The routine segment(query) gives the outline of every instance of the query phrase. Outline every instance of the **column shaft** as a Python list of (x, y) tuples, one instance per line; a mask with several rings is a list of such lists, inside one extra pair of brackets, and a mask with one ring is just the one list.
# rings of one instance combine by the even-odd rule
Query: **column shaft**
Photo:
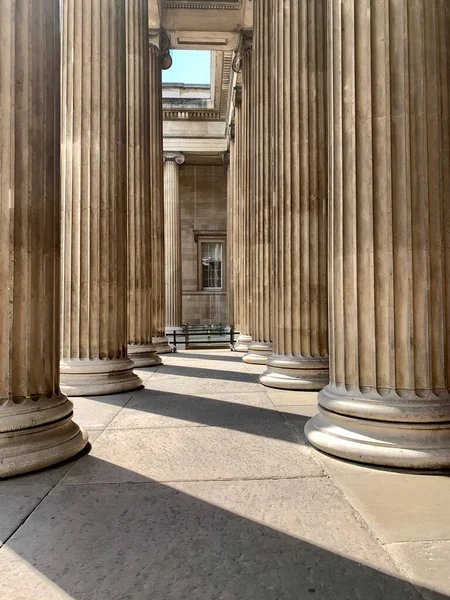
[(234, 291), (233, 246), (233, 178), (234, 174), (231, 168), (231, 155), (234, 144), (233, 136), (229, 141), (229, 150), (223, 156), (224, 163), (227, 173), (227, 243), (226, 272), (227, 305), (228, 323), (233, 330), (235, 326), (234, 311)]
[(164, 222), (164, 194), (163, 171), (163, 120), (162, 97), (161, 67), (160, 50), (156, 45), (150, 44), (149, 48), (150, 66), (150, 176), (151, 198), (152, 254), (152, 263), (153, 299), (154, 303), (153, 310), (153, 341), (159, 354), (173, 352), (165, 335), (165, 275)]
[(249, 352), (242, 358), (246, 363), (265, 364), (273, 351), (272, 342), (272, 295), (273, 287), (271, 262), (272, 212), (272, 188), (273, 144), (270, 136), (273, 105), (272, 93), (273, 71), (273, 0), (260, 0), (254, 7), (253, 56), (253, 82), (251, 135), (252, 153), (252, 193), (250, 201), (250, 264), (252, 268), (250, 279), (252, 337), (254, 341), (249, 346)]
[(126, 100), (126, 60), (125, 3), (120, 0), (63, 0), (62, 154), (63, 312), (61, 377), (63, 389), (68, 395), (105, 394), (135, 389), (142, 383), (133, 372), (133, 363), (127, 356), (127, 167), (126, 138), (127, 111)]
[(127, 36), (127, 101), (128, 117), (127, 140), (128, 182), (128, 355), (137, 366), (151, 366), (161, 364), (161, 359), (156, 354), (156, 348), (152, 343), (153, 332), (152, 259), (150, 181), (150, 105), (148, 27), (148, 0), (126, 0)]
[(330, 305), (332, 359), (330, 383), (319, 395), (320, 414), (307, 424), (307, 434), (310, 442), (328, 452), (357, 461), (410, 468), (448, 467), (450, 463), (450, 130), (449, 118), (450, 6), (446, 1), (332, 0), (330, 19), (332, 94), (332, 149), (330, 237), (331, 284)]
[(239, 189), (238, 185), (239, 179), (241, 144), (241, 140), (239, 135), (242, 103), (242, 97), (241, 88), (237, 88), (236, 91), (234, 111), (234, 129), (235, 135), (230, 148), (231, 197), (232, 212), (231, 217), (231, 237), (227, 244), (229, 249), (231, 243), (233, 248), (231, 258), (231, 267), (233, 270), (233, 315), (234, 327), (236, 331), (241, 331), (241, 301), (240, 286), (241, 280), (239, 272), (240, 268), (239, 223), (238, 217)]
[(165, 246), (166, 318), (166, 328), (170, 330), (182, 328), (182, 275), (181, 230), (181, 208), (179, 184), (179, 165), (184, 164), (184, 156), (180, 153), (164, 153), (164, 224)]
[(251, 273), (250, 254), (251, 250), (250, 237), (250, 205), (252, 197), (252, 154), (253, 150), (251, 137), (252, 109), (252, 55), (251, 38), (247, 35), (243, 37), (242, 66), (242, 105), (239, 112), (239, 117), (236, 121), (236, 135), (239, 139), (239, 151), (236, 157), (240, 164), (237, 173), (237, 218), (238, 222), (237, 237), (239, 251), (238, 260), (240, 331), (235, 350), (241, 352), (247, 352), (252, 339), (251, 332)]
[(2, 17), (0, 64), (0, 279), (2, 286), (0, 299), (0, 477), (15, 475), (45, 467), (67, 459), (81, 451), (87, 442), (87, 437), (72, 420), (72, 404), (59, 389), (60, 278), (60, 49), (59, 26), (59, 0), (36, 0), (32, 2), (0, 0), (0, 13)]
[(328, 381), (327, 248), (327, 128), (326, 105), (326, 0), (309, 0), (301, 3), (296, 0), (284, 0), (276, 4), (274, 15), (274, 54), (276, 83), (274, 87), (274, 120), (272, 128), (274, 135), (273, 225), (274, 311), (274, 353), (267, 360), (268, 369), (260, 378), (261, 383), (273, 387), (304, 390), (320, 390)]

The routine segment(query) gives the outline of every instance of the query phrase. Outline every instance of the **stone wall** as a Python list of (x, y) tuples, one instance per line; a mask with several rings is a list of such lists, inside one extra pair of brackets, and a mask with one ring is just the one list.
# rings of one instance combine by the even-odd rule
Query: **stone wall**
[[(198, 279), (198, 244), (195, 240), (194, 231), (207, 232), (226, 231), (227, 180), (225, 168), (221, 165), (187, 165), (180, 170), (181, 219), (182, 227), (182, 284), (183, 296), (182, 319), (184, 324), (228, 324), (226, 288), (225, 280), (225, 291), (219, 292), (200, 291)], [(223, 268), (225, 273), (226, 266), (224, 262)], [(225, 249), (225, 262), (227, 253)]]

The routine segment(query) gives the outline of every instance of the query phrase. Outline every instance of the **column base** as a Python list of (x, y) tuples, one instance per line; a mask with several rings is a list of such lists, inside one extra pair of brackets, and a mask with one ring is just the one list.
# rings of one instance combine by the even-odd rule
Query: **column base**
[(249, 349), (249, 345), (252, 341), (252, 337), (248, 335), (244, 334), (240, 334), (237, 339), (234, 346), (234, 350), (237, 352), (243, 352), (247, 353)]
[(320, 413), (311, 419), (305, 426), (305, 432), (311, 444), (329, 454), (357, 462), (391, 467), (417, 469), (438, 469), (450, 467), (450, 398), (446, 390), (442, 390), (437, 394), (430, 390), (419, 397), (414, 390), (388, 391), (384, 394), (371, 390), (365, 393), (359, 390), (350, 391), (343, 387), (329, 385), (320, 392), (318, 397)]
[(246, 363), (251, 364), (263, 365), (267, 363), (268, 358), (272, 355), (273, 351), (272, 343), (268, 342), (251, 342), (248, 347), (248, 353), (244, 356), (242, 360)]
[(133, 371), (134, 363), (128, 358), (125, 359), (101, 360), (78, 359), (74, 360), (62, 360), (60, 365), (61, 379), (61, 389), (67, 396), (80, 396), (103, 395), (125, 392), (137, 389), (142, 385), (142, 381)]
[(171, 353), (173, 352), (173, 348), (169, 343), (168, 339), (164, 336), (165, 337), (154, 337), (152, 340), (153, 344), (156, 348), (157, 354), (162, 354)]
[[(66, 399), (64, 406), (67, 415), (58, 421), (24, 429), (19, 429), (4, 431), (0, 431), (0, 478), (4, 478), (27, 473), (54, 465), (74, 457), (86, 447), (88, 440), (88, 436), (72, 419), (72, 403)], [(11, 425), (7, 417), (0, 420), (0, 429), (4, 428), (1, 420), (8, 421), (7, 428)], [(36, 414), (41, 411), (34, 409)]]
[(328, 358), (306, 358), (287, 355), (272, 354), (267, 360), (267, 369), (259, 378), (260, 383), (266, 386), (279, 389), (311, 391), (319, 391), (328, 383), (329, 379)]
[(450, 467), (450, 423), (401, 423), (374, 421), (349, 417), (328, 411), (320, 406), (320, 413), (308, 421), (305, 427), (305, 433), (308, 440), (312, 445), (328, 454), (356, 462), (389, 467), (415, 469), (441, 469)]
[(162, 364), (162, 359), (157, 355), (157, 351), (156, 347), (152, 344), (143, 345), (133, 344), (128, 344), (128, 356), (133, 362), (136, 367), (144, 367), (157, 366)]

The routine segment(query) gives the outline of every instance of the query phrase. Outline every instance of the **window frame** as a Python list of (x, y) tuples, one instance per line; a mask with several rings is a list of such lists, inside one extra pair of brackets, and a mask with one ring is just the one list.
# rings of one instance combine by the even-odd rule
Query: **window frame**
[[(226, 237), (226, 231), (194, 231), (194, 239), (197, 246), (197, 291), (207, 294), (216, 294), (226, 292), (226, 258), (227, 254)], [(203, 243), (222, 244), (222, 288), (204, 288), (203, 284), (202, 245)]]

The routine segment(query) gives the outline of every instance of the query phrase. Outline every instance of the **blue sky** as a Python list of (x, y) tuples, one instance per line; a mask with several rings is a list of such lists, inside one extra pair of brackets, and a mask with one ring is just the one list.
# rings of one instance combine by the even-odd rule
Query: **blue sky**
[(211, 52), (198, 50), (171, 50), (171, 55), (174, 63), (170, 69), (162, 71), (162, 78), (163, 82), (168, 83), (201, 84), (210, 84), (210, 70)]

